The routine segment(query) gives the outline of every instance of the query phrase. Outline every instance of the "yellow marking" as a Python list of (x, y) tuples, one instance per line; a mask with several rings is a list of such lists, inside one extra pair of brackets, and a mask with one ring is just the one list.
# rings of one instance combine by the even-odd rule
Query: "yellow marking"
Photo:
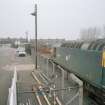
[(32, 74), (35, 79), (38, 83), (38, 84), (42, 84), (38, 78), (37, 78), (33, 72), (32, 73)]
[(103, 51), (102, 56), (102, 67), (105, 67), (105, 51)]

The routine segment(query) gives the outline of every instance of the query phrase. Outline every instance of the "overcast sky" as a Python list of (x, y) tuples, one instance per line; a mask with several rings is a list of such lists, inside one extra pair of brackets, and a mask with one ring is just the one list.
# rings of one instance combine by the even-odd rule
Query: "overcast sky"
[[(94, 27), (95, 26), (102, 27), (105, 23), (105, 0), (40, 0), (36, 3), (38, 3), (38, 38), (60, 38), (73, 39), (78, 38), (79, 33), (82, 28)], [(29, 14), (33, 12), (34, 12), (34, 7), (35, 1), (33, 0), (0, 0), (0, 37), (8, 37), (6, 36), (15, 37), (25, 37), (25, 32), (28, 31), (29, 35), (32, 37), (34, 37), (34, 17)]]

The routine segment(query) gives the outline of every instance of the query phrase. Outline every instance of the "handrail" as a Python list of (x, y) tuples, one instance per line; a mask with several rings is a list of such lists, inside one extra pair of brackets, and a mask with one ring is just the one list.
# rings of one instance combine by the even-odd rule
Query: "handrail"
[(17, 105), (17, 101), (16, 88), (17, 76), (16, 67), (14, 67), (14, 75), (13, 75), (11, 87), (10, 86), (9, 91), (8, 98), (7, 105)]

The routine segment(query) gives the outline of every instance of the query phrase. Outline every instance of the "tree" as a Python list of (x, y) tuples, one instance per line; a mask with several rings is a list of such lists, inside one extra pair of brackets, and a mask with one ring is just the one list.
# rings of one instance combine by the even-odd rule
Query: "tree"
[(100, 28), (94, 27), (93, 28), (91, 27), (87, 29), (82, 29), (80, 32), (80, 39), (83, 40), (93, 40), (97, 39), (100, 35), (101, 31), (100, 32)]

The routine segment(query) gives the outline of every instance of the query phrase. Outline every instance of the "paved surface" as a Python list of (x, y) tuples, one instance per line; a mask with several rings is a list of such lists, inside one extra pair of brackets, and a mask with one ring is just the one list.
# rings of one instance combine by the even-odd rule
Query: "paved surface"
[(13, 59), (12, 53), (13, 54), (14, 53), (14, 49), (8, 48), (0, 48), (0, 105), (6, 105), (7, 101), (8, 93), (8, 88), (9, 88), (11, 83), (12, 73), (11, 71), (7, 71), (2, 68), (8, 64), (10, 64), (14, 62)]
[(35, 98), (35, 94), (30, 92), (31, 93), (26, 93), (24, 92), (31, 91), (32, 91), (32, 88), (35, 83), (35, 80), (32, 78), (31, 71), (20, 71), (18, 72), (18, 76), (17, 91), (17, 99), (18, 105), (24, 105), (22, 104), (26, 105), (26, 102), (27, 104), (29, 99), (30, 101), (30, 105), (38, 105), (38, 103), (36, 99)]
[[(31, 56), (23, 57), (17, 57), (15, 53), (16, 51), (16, 49), (5, 47), (0, 47), (0, 105), (5, 105), (7, 104), (8, 94), (8, 90), (11, 85), (11, 81), (13, 74), (14, 66), (16, 66), (20, 67), (20, 70), (27, 70), (27, 68), (31, 68), (33, 67), (32, 65), (32, 61), (30, 57)], [(24, 65), (28, 65), (29, 66), (24, 66)]]

